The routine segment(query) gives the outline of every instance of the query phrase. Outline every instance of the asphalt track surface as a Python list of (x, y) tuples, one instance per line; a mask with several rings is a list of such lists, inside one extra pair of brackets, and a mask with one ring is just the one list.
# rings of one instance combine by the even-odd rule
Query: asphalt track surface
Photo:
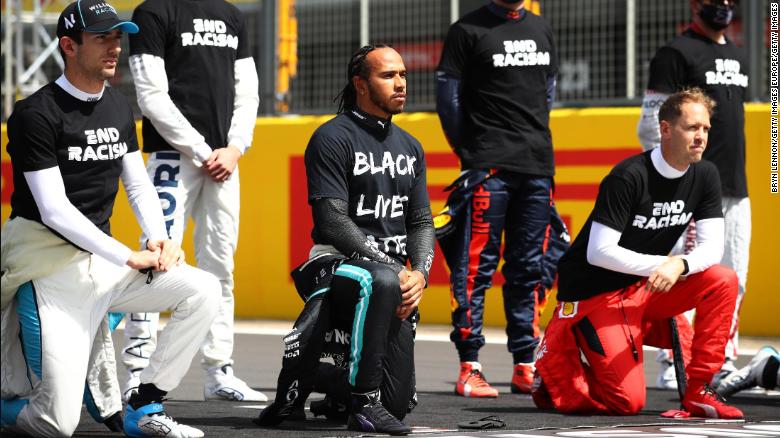
[[(512, 369), (510, 356), (502, 344), (490, 341), (481, 351), (480, 358), (488, 379), (501, 393), (497, 399), (467, 399), (453, 395), (453, 387), (457, 372), (457, 357), (451, 343), (441, 341), (443, 329), (439, 329), (439, 336), (426, 336), (440, 340), (418, 340), (415, 349), (419, 405), (406, 419), (406, 423), (414, 427), (414, 434), (453, 437), (476, 436), (497, 436), (527, 438), (538, 436), (620, 436), (664, 438), (722, 436), (780, 436), (780, 393), (737, 394), (730, 402), (744, 411), (747, 422), (734, 424), (709, 423), (704, 425), (700, 420), (672, 421), (661, 418), (659, 413), (680, 406), (675, 392), (648, 389), (646, 407), (639, 415), (630, 417), (588, 416), (568, 416), (536, 410), (530, 396), (511, 394), (509, 390)], [(177, 421), (202, 429), (208, 437), (292, 437), (357, 436), (361, 433), (347, 431), (344, 425), (313, 417), (309, 412), (307, 421), (283, 423), (279, 428), (259, 428), (252, 421), (267, 403), (255, 403), (203, 401), (203, 387), (204, 373), (196, 357), (180, 386), (169, 394), (166, 409)], [(253, 387), (273, 396), (277, 374), (281, 364), (282, 330), (278, 324), (274, 334), (237, 334), (234, 357), (236, 373)], [(457, 423), (476, 420), (489, 415), (498, 415), (506, 424), (505, 428), (479, 432), (458, 429)], [(120, 436), (93, 422), (84, 409), (75, 437)], [(655, 352), (645, 351), (646, 374), (648, 383), (654, 382), (657, 366), (653, 361)], [(121, 330), (114, 334), (117, 351), (121, 343)], [(740, 357), (739, 365), (746, 363), (750, 356)], [(681, 435), (693, 426), (697, 429)], [(311, 399), (320, 399), (319, 395), (313, 394)], [(777, 348), (777, 340), (769, 340)]]

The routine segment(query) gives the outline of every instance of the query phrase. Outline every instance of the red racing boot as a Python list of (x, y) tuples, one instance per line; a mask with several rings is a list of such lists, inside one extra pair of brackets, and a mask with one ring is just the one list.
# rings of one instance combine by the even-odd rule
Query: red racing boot
[(725, 400), (716, 393), (707, 383), (695, 385), (688, 385), (682, 403), (683, 407), (694, 416), (724, 419), (740, 419), (744, 418), (742, 411), (735, 407), (726, 404)]
[(494, 398), (498, 396), (498, 390), (490, 386), (482, 373), (482, 366), (477, 362), (461, 362), (460, 372), (455, 389), (455, 393), (464, 397), (485, 398)]
[(511, 392), (514, 394), (530, 394), (532, 391), (532, 386), (534, 382), (534, 373), (535, 369), (533, 363), (519, 363), (514, 366), (513, 376), (511, 382)]

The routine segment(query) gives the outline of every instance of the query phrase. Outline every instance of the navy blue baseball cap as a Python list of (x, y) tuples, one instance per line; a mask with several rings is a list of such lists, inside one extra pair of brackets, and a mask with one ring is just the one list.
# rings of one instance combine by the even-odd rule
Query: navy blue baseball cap
[(59, 18), (57, 28), (57, 37), (71, 36), (80, 31), (95, 33), (102, 33), (111, 31), (117, 29), (125, 33), (132, 34), (136, 33), (140, 30), (137, 25), (130, 21), (123, 21), (119, 19), (115, 8), (105, 1), (101, 0), (78, 0), (70, 4), (64, 9)]

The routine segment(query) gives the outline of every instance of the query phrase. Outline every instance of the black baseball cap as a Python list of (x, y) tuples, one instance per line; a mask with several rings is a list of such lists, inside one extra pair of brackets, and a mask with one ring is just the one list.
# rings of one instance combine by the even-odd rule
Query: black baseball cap
[(57, 30), (57, 37), (71, 36), (80, 31), (95, 33), (102, 33), (117, 29), (129, 34), (137, 33), (139, 29), (137, 25), (130, 21), (124, 21), (120, 20), (117, 14), (116, 9), (104, 0), (77, 0), (66, 7), (61, 14), (58, 21)]

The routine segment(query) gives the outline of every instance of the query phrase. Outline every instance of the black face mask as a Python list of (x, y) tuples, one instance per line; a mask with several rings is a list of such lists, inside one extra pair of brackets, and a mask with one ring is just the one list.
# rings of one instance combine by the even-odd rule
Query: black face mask
[(709, 4), (707, 5), (702, 5), (699, 14), (700, 18), (711, 28), (715, 30), (721, 30), (726, 28), (732, 20), (733, 16), (733, 11), (732, 7), (720, 4), (721, 5), (715, 5)]

